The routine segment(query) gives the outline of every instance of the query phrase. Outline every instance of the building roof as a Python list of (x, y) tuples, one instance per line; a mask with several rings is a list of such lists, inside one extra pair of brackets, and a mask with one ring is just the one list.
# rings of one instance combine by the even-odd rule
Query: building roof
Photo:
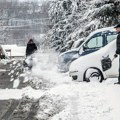
[(25, 56), (26, 47), (24, 46), (18, 46), (15, 44), (13, 45), (1, 45), (3, 49), (6, 53), (8, 56), (14, 57)]

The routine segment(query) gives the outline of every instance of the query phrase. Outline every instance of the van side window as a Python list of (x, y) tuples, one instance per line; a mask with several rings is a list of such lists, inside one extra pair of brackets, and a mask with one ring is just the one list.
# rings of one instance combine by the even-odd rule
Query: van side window
[(88, 49), (95, 48), (99, 48), (103, 46), (103, 37), (102, 36), (99, 36), (92, 38), (85, 44), (85, 48)]
[(107, 43), (110, 43), (111, 42), (117, 38), (117, 34), (110, 34), (112, 35), (107, 35)]

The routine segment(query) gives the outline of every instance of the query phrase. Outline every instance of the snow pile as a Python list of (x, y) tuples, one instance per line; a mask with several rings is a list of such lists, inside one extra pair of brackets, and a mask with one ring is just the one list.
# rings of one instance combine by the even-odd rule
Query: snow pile
[(0, 89), (0, 100), (4, 100), (13, 99), (21, 99), (22, 98), (22, 94), (23, 94), (22, 90), (16, 90), (10, 89), (12, 90), (8, 89), (3, 90), (5, 89)]
[(39, 109), (36, 117), (41, 120), (44, 120), (42, 119), (47, 120), (49, 119), (63, 110), (65, 106), (65, 102), (64, 101), (61, 97), (57, 95), (58, 96), (51, 94), (47, 94), (49, 93), (46, 94), (39, 99)]
[(18, 88), (20, 84), (20, 77), (23, 72), (23, 64), (21, 60), (12, 60), (9, 65), (10, 66), (10, 70), (8, 74), (10, 77), (10, 81), (13, 82), (13, 88)]
[[(33, 67), (32, 67), (31, 71), (29, 71), (27, 72), (25, 77), (25, 81), (29, 81), (29, 83), (34, 87), (32, 88), (36, 88), (39, 89), (37, 88), (43, 89), (48, 88), (54, 86), (54, 84), (60, 84), (64, 82), (69, 82), (70, 80), (71, 79), (67, 77), (68, 75), (68, 73), (64, 74), (59, 73), (57, 67), (57, 59), (58, 55), (54, 52), (48, 51), (50, 52), (46, 51), (48, 52), (42, 51), (37, 51), (39, 52), (35, 53), (32, 59), (32, 63)], [(64, 79), (62, 78), (66, 78), (66, 80)]]
[(19, 89), (0, 89), (0, 100), (4, 100), (15, 99), (22, 99), (22, 97), (27, 97), (31, 99), (34, 99), (32, 98), (37, 99), (44, 95), (45, 93), (40, 90), (36, 90), (30, 87), (25, 87), (27, 88)]

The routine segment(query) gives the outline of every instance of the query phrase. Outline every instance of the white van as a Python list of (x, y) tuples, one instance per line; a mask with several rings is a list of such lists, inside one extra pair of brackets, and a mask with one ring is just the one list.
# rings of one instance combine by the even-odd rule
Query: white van
[(75, 60), (82, 56), (84, 56), (92, 53), (100, 49), (105, 46), (109, 43), (115, 39), (116, 39), (117, 35), (117, 33), (115, 29), (113, 28), (115, 27), (106, 27), (108, 28), (104, 28), (96, 30), (89, 35), (80, 46), (80, 47), (76, 49), (72, 49), (63, 53), (59, 55), (58, 60), (58, 67), (60, 71), (67, 72), (69, 69), (70, 64)]
[(69, 73), (73, 80), (80, 81), (85, 81), (90, 82), (88, 81), (96, 80), (100, 82), (105, 79), (114, 77), (118, 77), (119, 61), (119, 57), (115, 58), (112, 63), (112, 65), (109, 70), (104, 71), (102, 66), (101, 61), (104, 57), (109, 56), (109, 57), (111, 60), (115, 57), (114, 56), (116, 49), (116, 40), (113, 40), (113, 41), (104, 47), (97, 51), (93, 53), (89, 54), (85, 56), (83, 56), (72, 62), (71, 67), (70, 65)]

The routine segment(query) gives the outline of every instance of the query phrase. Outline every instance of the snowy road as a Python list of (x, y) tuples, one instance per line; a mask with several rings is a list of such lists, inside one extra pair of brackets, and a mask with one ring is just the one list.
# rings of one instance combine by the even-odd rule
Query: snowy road
[[(21, 99), (23, 95), (27, 95), (31, 98), (37, 99), (39, 98), (41, 99), (45, 97), (43, 96), (47, 96), (49, 100), (53, 97), (54, 98), (51, 104), (43, 101), (43, 104), (49, 105), (50, 104), (51, 106), (52, 107), (46, 109), (49, 111), (51, 111), (51, 109), (55, 109), (53, 103), (54, 102), (56, 102), (56, 104), (62, 105), (63, 103), (61, 102), (64, 102), (65, 103), (63, 109), (59, 111), (60, 107), (60, 106), (57, 108), (59, 112), (53, 116), (48, 118), (48, 114), (44, 115), (45, 120), (51, 119), (52, 120), (119, 120), (120, 118), (119, 116), (120, 106), (119, 102), (120, 98), (120, 94), (117, 92), (120, 91), (120, 87), (117, 85), (118, 86), (113, 85), (113, 82), (108, 80), (101, 84), (96, 82), (86, 83), (79, 83), (71, 81), (67, 81), (59, 84), (57, 84), (52, 88), (48, 90), (43, 92), (40, 90), (35, 90), (29, 87), (21, 90), (15, 89), (17, 90), (0, 90), (0, 99), (4, 100), (5, 99)], [(63, 101), (58, 103), (55, 101), (57, 101), (59, 95), (60, 99), (61, 97)], [(41, 115), (40, 110), (37, 115), (38, 118), (42, 118), (39, 116)], [(47, 113), (45, 108), (43, 112)], [(66, 75), (65, 78), (63, 79), (66, 79)]]

